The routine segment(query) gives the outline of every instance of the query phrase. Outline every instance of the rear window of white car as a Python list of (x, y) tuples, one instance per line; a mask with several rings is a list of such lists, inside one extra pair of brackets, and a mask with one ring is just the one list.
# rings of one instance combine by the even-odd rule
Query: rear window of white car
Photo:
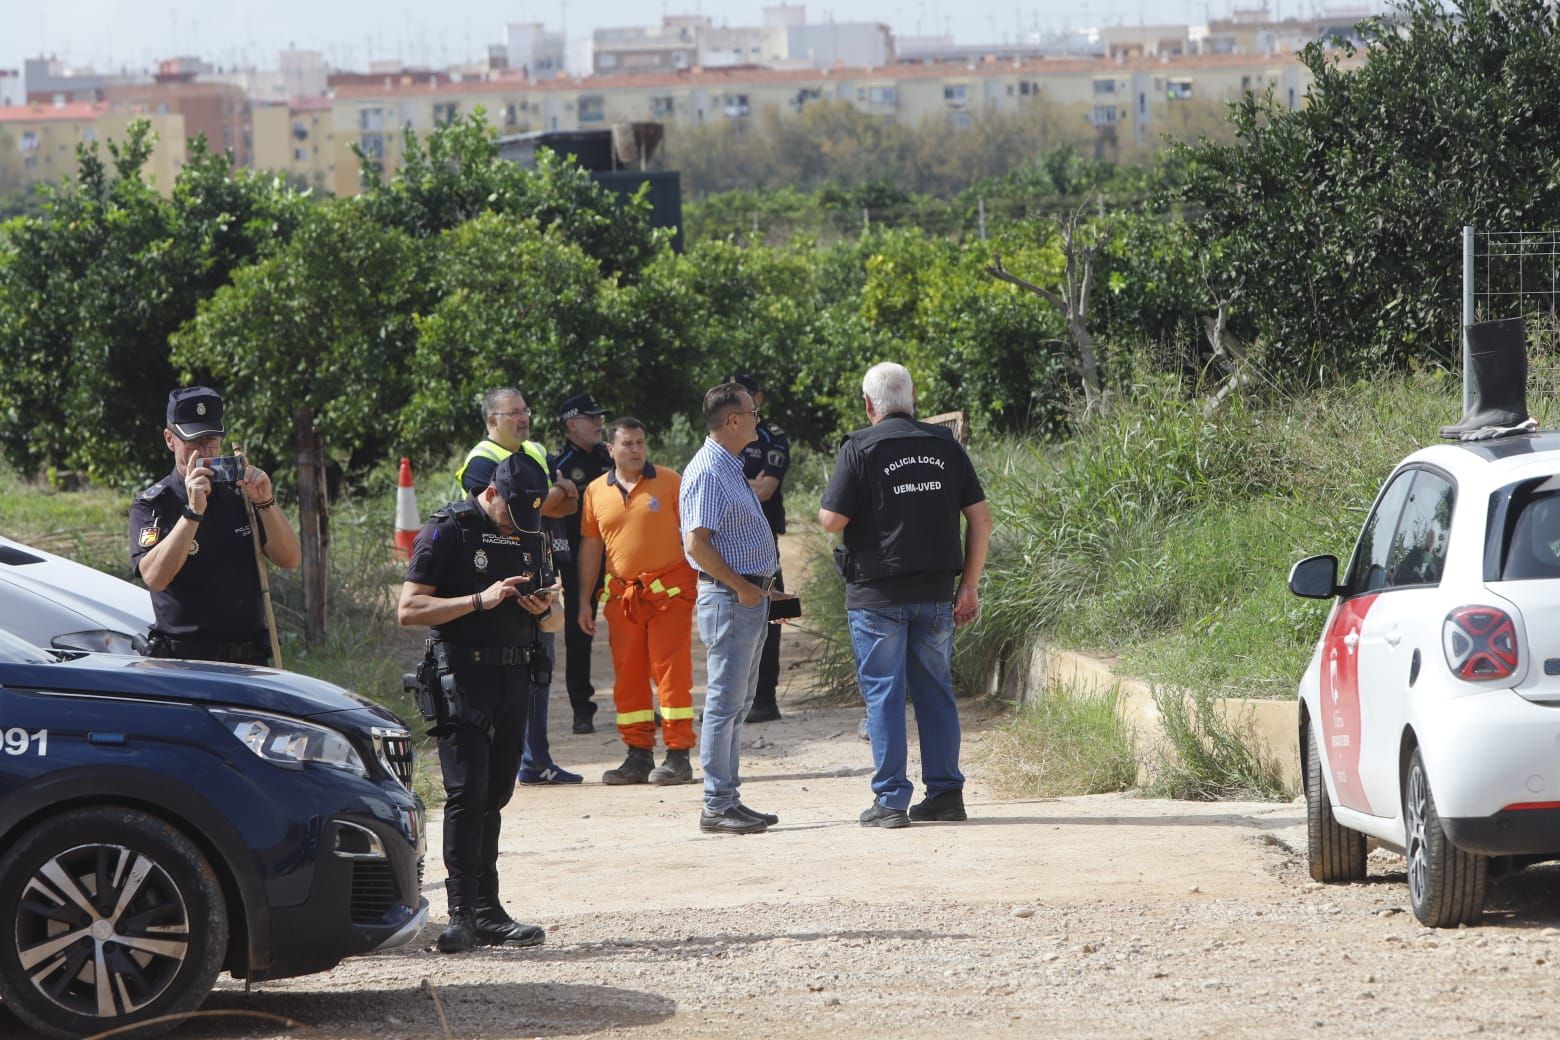
[(1502, 581), (1540, 580), (1560, 578), (1560, 476), (1510, 486), (1493, 495), (1486, 558), (1486, 577)]

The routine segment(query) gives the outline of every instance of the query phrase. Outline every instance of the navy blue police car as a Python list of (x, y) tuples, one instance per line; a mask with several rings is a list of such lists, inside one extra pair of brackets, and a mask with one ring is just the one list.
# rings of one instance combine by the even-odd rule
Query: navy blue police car
[(43, 1035), (72, 1038), (131, 1026), (122, 1036), (148, 1036), (172, 1024), (134, 1025), (194, 1010), (203, 1002), (221, 971), (255, 982), (324, 971), (346, 957), (410, 944), (425, 923), (428, 905), (419, 892), (425, 844), (422, 806), (412, 792), (412, 735), (391, 712), (338, 687), (291, 673), (256, 667), (40, 649), (0, 629), (0, 1022), (7, 1011)]

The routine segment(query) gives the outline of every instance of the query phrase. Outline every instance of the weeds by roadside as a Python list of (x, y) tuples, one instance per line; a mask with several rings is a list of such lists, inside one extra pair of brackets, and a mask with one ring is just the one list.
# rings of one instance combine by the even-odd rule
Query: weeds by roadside
[(1001, 790), (1020, 797), (1051, 797), (1118, 792), (1135, 786), (1138, 766), (1133, 748), (1132, 729), (1119, 715), (1120, 692), (1080, 693), (1061, 685), (1051, 685), (1022, 707), (987, 738), (986, 755)]
[(1154, 700), (1168, 747), (1164, 749), (1147, 792), (1158, 797), (1204, 801), (1231, 799), (1284, 799), (1288, 795), (1276, 764), (1259, 752), (1249, 719), (1228, 716), (1208, 693), (1188, 694), (1176, 689), (1155, 689)]

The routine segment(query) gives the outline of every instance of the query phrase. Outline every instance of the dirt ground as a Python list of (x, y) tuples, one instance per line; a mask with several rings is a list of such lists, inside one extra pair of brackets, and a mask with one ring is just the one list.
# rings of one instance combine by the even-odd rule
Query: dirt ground
[[(982, 760), (983, 737), (1001, 719), (983, 705), (965, 705), (968, 822), (885, 831), (860, 828), (855, 815), (870, 802), (868, 746), (855, 735), (860, 709), (807, 706), (806, 668), (793, 668), (781, 700), (784, 718), (743, 732), (744, 800), (781, 816), (781, 825), (756, 836), (705, 836), (698, 829), (699, 787), (603, 787), (599, 775), (623, 757), (615, 732), (573, 736), (565, 696), (552, 699), (553, 749), (559, 763), (587, 774), (583, 787), (520, 788), (504, 816), (503, 893), (515, 917), (545, 925), (548, 943), (536, 949), (442, 956), (430, 946), (443, 917), (442, 868), (433, 849), (427, 875), (435, 925), (410, 949), (346, 962), (330, 973), (245, 988), (225, 979), (183, 1036), (242, 1038), (760, 1037), (764, 1038), (1175, 1037), (1560, 1035), (1554, 979), (1560, 948), (1560, 868), (1537, 868), (1497, 885), (1483, 927), (1440, 932), (1423, 930), (1408, 911), (1401, 859), (1374, 852), (1369, 881), (1340, 887), (1313, 885), (1305, 874), (1303, 806), (1271, 803), (1179, 803), (1116, 795), (1015, 802), (995, 795)], [(790, 660), (806, 658), (808, 649), (792, 638)]]

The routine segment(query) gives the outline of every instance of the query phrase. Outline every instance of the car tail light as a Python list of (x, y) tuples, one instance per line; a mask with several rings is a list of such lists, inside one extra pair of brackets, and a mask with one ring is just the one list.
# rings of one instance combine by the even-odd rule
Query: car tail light
[(1516, 673), (1519, 663), (1518, 639), (1514, 623), (1507, 613), (1497, 608), (1482, 606), (1463, 606), (1450, 611), (1443, 624), (1443, 647), (1449, 668), (1457, 678), (1467, 681), (1489, 681), (1507, 679)]

